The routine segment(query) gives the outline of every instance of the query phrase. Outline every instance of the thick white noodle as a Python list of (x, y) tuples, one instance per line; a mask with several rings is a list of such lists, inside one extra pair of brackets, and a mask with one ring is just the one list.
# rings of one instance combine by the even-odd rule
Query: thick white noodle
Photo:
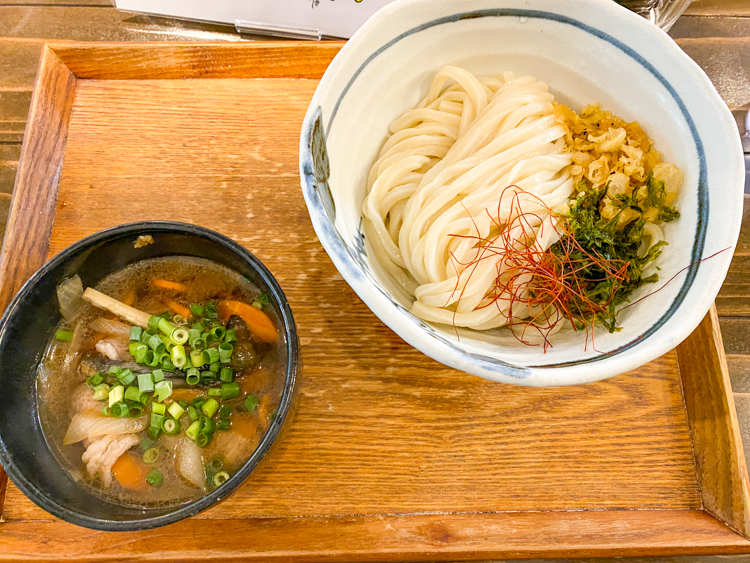
[[(498, 276), (508, 268), (501, 255), (485, 256), (479, 261), (478, 238), (493, 243), (511, 222), (507, 237), (533, 236), (532, 246), (544, 251), (559, 238), (549, 211), (568, 200), (574, 185), (568, 170), (572, 156), (565, 150), (563, 126), (556, 119), (547, 85), (529, 76), (517, 77), (507, 72), (501, 77), (477, 77), (463, 69), (449, 65), (437, 73), (426, 97), (413, 109), (392, 123), (389, 136), (370, 172), (363, 209), (365, 234), (380, 265), (415, 298), (411, 312), (425, 320), (483, 330), (500, 326), (533, 313), (512, 302), (507, 296), (488, 298)], [(520, 228), (513, 220), (523, 214), (526, 228)]]

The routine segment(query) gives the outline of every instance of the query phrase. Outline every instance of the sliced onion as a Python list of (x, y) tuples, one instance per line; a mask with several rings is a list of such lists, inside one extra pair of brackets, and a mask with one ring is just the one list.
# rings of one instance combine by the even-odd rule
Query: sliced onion
[(128, 339), (130, 334), (131, 326), (116, 320), (112, 320), (101, 317), (90, 322), (89, 325), (93, 330), (109, 335), (119, 336)]
[(77, 274), (59, 284), (56, 290), (61, 314), (66, 321), (71, 321), (77, 315), (84, 303), (81, 297), (83, 293), (83, 288), (81, 279)]
[(197, 487), (205, 490), (206, 475), (201, 450), (193, 441), (186, 437), (181, 439), (175, 453), (175, 467), (178, 474), (187, 482)]

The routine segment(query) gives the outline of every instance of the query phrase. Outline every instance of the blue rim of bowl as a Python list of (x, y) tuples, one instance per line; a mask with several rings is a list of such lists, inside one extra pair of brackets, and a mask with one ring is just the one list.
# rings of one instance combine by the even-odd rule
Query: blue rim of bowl
[[(617, 348), (590, 358), (552, 364), (537, 364), (522, 368), (504, 361), (460, 349), (397, 303), (378, 284), (374, 286), (411, 320), (422, 328), (428, 328), (429, 332), (452, 350), (481, 364), (487, 371), (521, 379), (529, 377), (534, 369), (547, 370), (584, 365), (604, 360), (620, 354), (643, 342), (664, 326), (683, 302), (698, 272), (705, 243), (705, 236), (708, 226), (709, 202), (707, 184), (707, 166), (703, 144), (694, 122), (681, 98), (669, 81), (650, 63), (632, 48), (609, 34), (568, 16), (545, 11), (508, 8), (498, 8), (463, 12), (431, 20), (402, 33), (382, 46), (367, 58), (352, 76), (337, 100), (326, 127), (325, 138), (327, 139), (340, 106), (351, 87), (367, 66), (382, 53), (405, 38), (432, 27), (472, 19), (488, 17), (511, 17), (549, 20), (575, 27), (613, 45), (635, 61), (656, 78), (672, 97), (679, 108), (691, 132), (699, 162), (697, 223), (691, 254), (691, 263), (687, 270), (684, 283), (667, 311), (649, 329), (633, 340)], [(310, 141), (304, 144), (305, 151), (300, 160), (304, 162), (303, 171), (305, 195), (308, 202), (317, 202), (315, 175), (307, 172), (313, 170), (311, 145)], [(342, 245), (337, 254), (347, 261), (358, 262), (334, 225), (328, 244)], [(303, 128), (303, 136), (312, 136), (314, 124), (306, 122)], [(309, 121), (322, 117), (320, 107)], [(624, 12), (636, 19), (642, 19), (622, 8)], [(349, 262), (349, 270), (353, 271), (357, 267)], [(326, 210), (321, 207), (321, 213), (327, 214)]]
[(258, 446), (242, 467), (223, 484), (195, 501), (191, 501), (166, 514), (148, 517), (148, 509), (144, 509), (144, 517), (132, 520), (113, 520), (93, 518), (71, 510), (50, 499), (45, 493), (29, 482), (17, 468), (0, 435), (0, 462), (15, 485), (29, 498), (47, 512), (67, 522), (102, 531), (137, 531), (155, 528), (174, 523), (199, 513), (220, 501), (234, 491), (248, 477), (269, 451), (280, 432), (290, 412), (299, 369), (299, 353), (297, 331), (290, 307), (281, 287), (270, 272), (255, 255), (226, 236), (206, 228), (190, 224), (170, 221), (145, 221), (125, 224), (97, 232), (69, 246), (46, 263), (27, 281), (13, 299), (0, 320), (0, 342), (4, 337), (8, 320), (14, 313), (19, 303), (48, 272), (93, 245), (126, 235), (156, 233), (170, 233), (194, 235), (225, 246), (240, 257), (257, 272), (270, 290), (279, 309), (287, 346), (288, 361), (283, 392), (275, 418)]

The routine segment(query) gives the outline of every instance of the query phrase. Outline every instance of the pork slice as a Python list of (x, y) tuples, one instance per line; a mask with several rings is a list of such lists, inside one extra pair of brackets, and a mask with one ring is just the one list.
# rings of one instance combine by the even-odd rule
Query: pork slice
[(92, 443), (83, 455), (82, 459), (86, 465), (87, 470), (92, 476), (98, 474), (102, 482), (105, 487), (110, 487), (112, 482), (112, 467), (119, 457), (141, 441), (136, 434), (126, 434), (124, 435), (111, 435), (100, 438)]
[(71, 404), (74, 413), (77, 413), (85, 411), (100, 411), (101, 409), (106, 403), (94, 399), (94, 392), (85, 383), (76, 388), (72, 395)]
[(119, 435), (136, 433), (145, 430), (149, 423), (149, 417), (144, 414), (137, 418), (117, 418), (105, 416), (101, 412), (91, 411), (84, 411), (74, 415), (63, 440), (64, 445), (76, 443), (86, 438), (90, 439), (108, 435)]

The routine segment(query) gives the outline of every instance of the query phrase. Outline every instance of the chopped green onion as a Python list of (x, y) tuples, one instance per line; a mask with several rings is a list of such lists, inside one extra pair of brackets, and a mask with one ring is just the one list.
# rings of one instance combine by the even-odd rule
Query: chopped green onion
[(257, 296), (255, 300), (259, 302), (264, 306), (269, 304), (270, 303), (270, 299), (268, 295), (269, 294), (263, 293), (258, 296)]
[(188, 406), (187, 410), (188, 416), (191, 421), (193, 421), (197, 420), (200, 415), (198, 413), (195, 407), (191, 405), (192, 406)]
[(123, 370), (124, 369), (117, 366), (111, 366), (109, 370), (108, 369), (108, 373), (116, 376), (120, 374)]
[(141, 337), (143, 332), (142, 328), (138, 326), (132, 326), (130, 332), (129, 341), (132, 342), (140, 342)]
[(105, 383), (102, 383), (94, 388), (94, 393), (93, 398), (98, 401), (103, 401), (108, 400), (108, 395), (110, 390), (110, 386)]
[(264, 305), (257, 300), (255, 300), (250, 304), (254, 307), (258, 309), (262, 309)]
[(154, 427), (161, 427), (163, 420), (166, 418), (165, 415), (156, 413), (152, 411), (150, 418), (150, 425)]
[(167, 380), (159, 382), (155, 386), (155, 396), (159, 402), (164, 402), (172, 393), (172, 382)]
[(193, 349), (190, 353), (190, 358), (192, 365), (198, 367), (204, 365), (204, 352)]
[(162, 317), (154, 315), (152, 316), (151, 316), (148, 322), (148, 327), (151, 329), (156, 330), (158, 327), (159, 323), (162, 319)]
[(210, 388), (208, 392), (209, 397), (220, 397), (221, 395), (221, 389), (219, 388)]
[(122, 371), (116, 376), (118, 380), (123, 386), (127, 386), (135, 382), (136, 376), (130, 369), (126, 369)]
[(161, 428), (166, 434), (171, 435), (177, 435), (181, 430), (181, 425), (178, 420), (170, 418), (165, 418), (161, 424)]
[(172, 317), (172, 321), (178, 325), (182, 325), (186, 323), (186, 318), (181, 315), (177, 314)]
[(144, 452), (143, 456), (143, 460), (145, 464), (151, 465), (155, 463), (160, 457), (160, 451), (156, 448), (149, 448)]
[(138, 388), (141, 393), (154, 392), (154, 384), (153, 375), (150, 373), (143, 374), (138, 374)]
[(238, 382), (233, 382), (231, 383), (226, 383), (222, 384), (221, 389), (221, 397), (223, 401), (231, 400), (239, 396), (240, 392), (240, 386)]
[(162, 486), (163, 482), (163, 475), (156, 469), (152, 469), (149, 473), (146, 478), (147, 483), (153, 487), (158, 488)]
[(153, 335), (148, 339), (147, 344), (155, 353), (161, 354), (166, 348), (165, 344), (162, 340), (158, 335)]
[(160, 426), (158, 427), (154, 426), (150, 426), (148, 429), (147, 433), (148, 437), (154, 440), (158, 439), (162, 432), (162, 430)]
[(131, 418), (136, 418), (140, 416), (143, 412), (143, 405), (139, 402), (130, 402), (130, 400), (127, 404), (128, 408), (128, 416)]
[(202, 412), (208, 417), (212, 417), (218, 411), (219, 407), (219, 402), (212, 398), (209, 398), (201, 407)]
[(179, 420), (181, 416), (185, 413), (185, 409), (179, 403), (175, 402), (169, 406), (168, 411), (171, 416), (176, 419)]
[(208, 435), (202, 432), (197, 435), (196, 440), (195, 439), (196, 443), (199, 447), (205, 447), (210, 443), (211, 439), (211, 435)]
[(166, 412), (166, 407), (163, 403), (154, 402), (152, 405), (152, 412), (157, 414), (164, 415)]
[(259, 400), (256, 396), (249, 394), (251, 395), (248, 395), (244, 402), (244, 406), (247, 410), (248, 412), (252, 412), (257, 406), (259, 402)]
[(209, 332), (203, 332), (201, 336), (201, 340), (205, 341), (205, 342), (207, 346), (214, 342), (215, 340), (214, 336)]
[(71, 343), (73, 337), (73, 333), (72, 331), (62, 330), (58, 330), (57, 332), (56, 330), (55, 338), (59, 341)]
[(155, 367), (159, 365), (160, 365), (162, 357), (161, 355), (157, 353), (153, 353), (153, 357), (148, 357), (148, 353), (147, 352), (145, 360), (148, 360), (144, 363), (150, 367)]
[(166, 360), (162, 360), (161, 370), (165, 371), (166, 372), (172, 372), (176, 369), (174, 365), (171, 361), (171, 354)]
[(172, 362), (176, 368), (180, 368), (184, 367), (187, 362), (187, 359), (185, 353), (185, 348), (181, 345), (177, 345), (172, 349), (171, 354), (171, 358)]
[(222, 417), (219, 421), (218, 426), (218, 430), (221, 431), (228, 431), (231, 425), (231, 421), (230, 418), (226, 417)]
[(225, 364), (230, 362), (233, 351), (233, 345), (226, 343), (221, 343), (218, 348), (220, 358), (220, 362)]
[(193, 327), (188, 330), (188, 342), (192, 347), (195, 340), (199, 339), (202, 332), (201, 329), (197, 328), (198, 327)]
[(106, 405), (102, 407), (101, 411), (104, 416), (111, 416), (111, 412), (109, 407)]
[(223, 417), (227, 417), (231, 415), (232, 409), (233, 408), (229, 405), (222, 405), (219, 410), (219, 416)]
[(230, 329), (226, 331), (224, 338), (225, 342), (230, 344), (238, 342), (235, 329)]
[(202, 315), (204, 311), (204, 307), (198, 304), (194, 304), (190, 306), (190, 310), (193, 315), (198, 316)]
[(213, 478), (213, 483), (216, 487), (220, 486), (226, 482), (230, 477), (228, 473), (224, 471), (219, 471), (221, 472), (216, 473)]
[(163, 317), (159, 319), (157, 327), (163, 334), (168, 336), (171, 335), (175, 327), (165, 318)]
[(207, 468), (208, 472), (213, 473), (217, 473), (223, 469), (223, 461), (217, 457), (213, 457), (207, 464)]
[(220, 374), (220, 380), (226, 383), (230, 383), (234, 381), (234, 373), (232, 369), (228, 367), (222, 367)]
[(269, 415), (269, 421), (272, 422), (274, 421), (277, 415), (277, 411), (275, 408)]
[(171, 340), (176, 344), (183, 345), (188, 342), (189, 334), (187, 330), (183, 328), (176, 328), (170, 335)]
[(218, 377), (219, 372), (220, 374), (221, 366), (220, 362), (215, 362), (209, 365), (209, 370), (213, 373), (215, 374), (214, 378)]
[(124, 396), (124, 392), (125, 390), (123, 386), (114, 386), (110, 391), (108, 395), (108, 404), (111, 409), (115, 404), (123, 400)]
[(153, 445), (157, 442), (149, 437), (147, 437), (143, 439), (144, 440), (140, 443), (140, 447), (144, 452), (153, 446)]
[(149, 406), (152, 401), (152, 397), (150, 394), (146, 393), (142, 393), (140, 397), (140, 403), (145, 406)]
[(132, 345), (136, 343), (130, 343), (133, 348), (131, 354), (135, 360), (137, 364), (144, 364), (146, 359), (146, 355), (149, 350), (147, 345), (143, 344), (138, 344), (134, 346)]
[(129, 412), (129, 408), (127, 404), (123, 402), (115, 402), (111, 407), (111, 411), (113, 416), (117, 418), (123, 418), (127, 416)]
[(219, 361), (220, 357), (219, 352), (216, 348), (210, 348), (203, 351), (204, 357), (204, 363), (209, 364), (215, 363)]
[(148, 365), (150, 365), (154, 363), (156, 354), (151, 350), (147, 349), (144, 353), (142, 357), (142, 363)]
[(216, 430), (216, 424), (212, 418), (208, 417), (202, 417), (202, 424), (201, 433), (209, 435), (213, 435)]
[(197, 368), (189, 368), (186, 372), (186, 383), (189, 385), (197, 385), (201, 380), (201, 374)]
[(157, 369), (152, 372), (153, 379), (154, 383), (158, 383), (159, 382), (164, 381), (165, 377), (164, 373), (161, 369)]
[(93, 389), (99, 385), (104, 382), (104, 378), (101, 373), (97, 373), (86, 379), (86, 385), (91, 389)]
[(125, 400), (136, 401), (140, 401), (140, 397), (141, 393), (138, 387), (132, 386), (128, 386), (125, 391), (124, 396)]
[(190, 440), (196, 441), (201, 428), (202, 424), (200, 419), (193, 422), (186, 430), (186, 435)]
[(224, 339), (226, 333), (226, 329), (222, 326), (218, 326), (213, 328), (210, 332), (214, 336), (215, 340), (220, 341)]
[(205, 340), (201, 337), (193, 341), (191, 345), (192, 345), (193, 349), (197, 351), (202, 351), (206, 348), (207, 344)]
[(191, 403), (196, 409), (200, 409), (205, 402), (205, 399), (202, 397), (196, 397)]
[(208, 370), (201, 372), (201, 381), (204, 382), (211, 382), (216, 380), (217, 378), (217, 374), (209, 370)]
[(214, 302), (210, 302), (205, 305), (204, 315), (206, 319), (216, 319), (218, 316), (215, 303)]
[(161, 317), (167, 320), (168, 321), (172, 319), (172, 315), (167, 311), (165, 311), (159, 315)]

